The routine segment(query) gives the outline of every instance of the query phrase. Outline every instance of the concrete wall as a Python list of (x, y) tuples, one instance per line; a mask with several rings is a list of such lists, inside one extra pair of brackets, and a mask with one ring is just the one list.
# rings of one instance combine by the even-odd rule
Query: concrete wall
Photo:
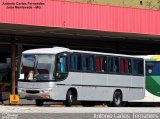
[(135, 8), (151, 9), (156, 10), (160, 10), (160, 0), (65, 0), (68, 1), (79, 2), (88, 3), (99, 4), (106, 5), (117, 6), (121, 6)]

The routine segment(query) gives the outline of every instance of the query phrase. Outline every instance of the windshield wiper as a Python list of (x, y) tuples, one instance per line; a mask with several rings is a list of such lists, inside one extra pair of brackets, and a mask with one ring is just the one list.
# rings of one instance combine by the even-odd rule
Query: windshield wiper
[(37, 59), (37, 60), (34, 67), (35, 74), (34, 77), (39, 80), (43, 80), (43, 79), (40, 73), (39, 72), (37, 67), (38, 63), (38, 55), (36, 59)]

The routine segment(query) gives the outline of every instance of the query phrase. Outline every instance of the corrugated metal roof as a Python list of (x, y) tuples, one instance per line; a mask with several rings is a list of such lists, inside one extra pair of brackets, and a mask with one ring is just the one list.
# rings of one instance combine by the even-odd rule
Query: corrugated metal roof
[[(6, 9), (7, 5), (3, 5), (1, 0), (0, 7), (0, 23), (22, 24), (40, 26), (58, 27), (67, 28), (98, 30), (102, 31), (119, 32), (134, 33), (145, 34), (160, 35), (160, 26), (159, 22), (160, 18), (160, 12), (155, 10), (150, 10), (138, 9), (128, 8), (116, 7), (100, 5), (86, 4), (82, 3), (66, 2), (62, 0), (33, 0), (30, 2), (35, 3), (41, 2), (45, 4), (43, 5), (39, 5), (42, 8), (34, 8), (38, 5), (28, 5), (32, 7), (32, 9), (18, 8), (10, 9)], [(24, 2), (28, 3), (28, 0), (19, 0), (18, 2)], [(11, 1), (16, 3), (18, 1), (14, 0)], [(12, 5), (13, 7), (16, 5)]]

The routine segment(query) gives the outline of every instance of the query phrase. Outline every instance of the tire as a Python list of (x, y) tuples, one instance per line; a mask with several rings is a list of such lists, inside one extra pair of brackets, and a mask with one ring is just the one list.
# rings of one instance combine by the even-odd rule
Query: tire
[(37, 99), (34, 101), (36, 102), (36, 106), (43, 106), (43, 102), (44, 104), (43, 100)]
[(123, 106), (122, 98), (122, 94), (118, 91), (116, 91), (113, 96), (113, 100), (112, 105), (115, 107), (119, 107)]
[(81, 105), (85, 107), (91, 107), (95, 106), (95, 102), (91, 101), (81, 101)]
[(77, 96), (78, 95), (74, 94), (72, 90), (69, 90), (67, 93), (66, 98), (65, 105), (68, 107), (72, 106), (77, 100)]

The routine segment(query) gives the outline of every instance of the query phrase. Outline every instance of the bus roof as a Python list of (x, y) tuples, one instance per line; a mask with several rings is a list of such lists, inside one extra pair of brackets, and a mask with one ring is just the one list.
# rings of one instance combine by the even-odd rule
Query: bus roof
[(66, 52), (70, 50), (68, 48), (58, 47), (54, 47), (52, 48), (45, 48), (33, 49), (27, 50), (22, 53), (23, 54), (56, 54), (62, 52)]
[(146, 60), (151, 61), (160, 61), (160, 55), (148, 55), (144, 56), (140, 56)]
[(97, 54), (102, 55), (109, 55), (120, 56), (129, 57), (144, 58), (140, 56), (135, 56), (120, 54), (109, 53), (99, 52), (88, 51), (76, 50), (72, 50), (68, 48), (60, 47), (54, 47), (52, 48), (45, 48), (33, 49), (24, 51), (22, 54), (55, 54), (63, 52), (70, 52), (85, 53), (95, 54), (99, 55)]

